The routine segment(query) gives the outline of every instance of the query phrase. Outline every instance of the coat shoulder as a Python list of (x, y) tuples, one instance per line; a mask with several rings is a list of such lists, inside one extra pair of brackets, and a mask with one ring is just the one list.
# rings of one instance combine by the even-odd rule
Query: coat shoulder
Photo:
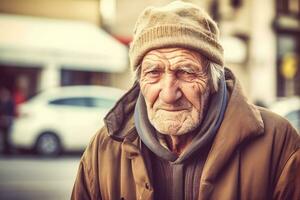
[(118, 149), (122, 148), (121, 147), (122, 142), (117, 140), (116, 140), (110, 136), (109, 135), (106, 126), (105, 126), (96, 132), (96, 133), (92, 138), (85, 151), (83, 155), (83, 159), (89, 159), (97, 157), (100, 155), (111, 152), (112, 151)]
[(265, 133), (266, 134), (271, 137), (275, 137), (279, 138), (284, 139), (284, 138), (291, 142), (295, 144), (295, 147), (300, 147), (300, 138), (299, 134), (296, 129), (292, 126), (288, 120), (281, 116), (265, 108), (258, 107), (262, 117), (264, 125)]
[[(284, 118), (264, 108), (259, 108), (264, 124), (264, 136), (263, 149), (269, 152), (272, 158), (273, 164), (274, 166), (278, 166), (278, 172), (282, 171), (288, 160), (296, 154), (299, 154), (300, 146), (300, 136), (290, 123)], [(278, 174), (276, 176), (278, 179)]]

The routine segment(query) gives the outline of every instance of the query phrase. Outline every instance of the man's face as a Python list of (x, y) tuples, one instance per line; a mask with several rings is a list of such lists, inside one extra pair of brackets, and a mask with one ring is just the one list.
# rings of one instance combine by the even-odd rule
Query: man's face
[(203, 119), (207, 104), (210, 92), (209, 82), (209, 78), (207, 70), (207, 65), (202, 56), (198, 53), (194, 51), (181, 48), (164, 48), (149, 51), (143, 59), (141, 67), (140, 83), (141, 91), (145, 99), (146, 103), (149, 121), (159, 133), (176, 136), (185, 134), (193, 130), (200, 125)]

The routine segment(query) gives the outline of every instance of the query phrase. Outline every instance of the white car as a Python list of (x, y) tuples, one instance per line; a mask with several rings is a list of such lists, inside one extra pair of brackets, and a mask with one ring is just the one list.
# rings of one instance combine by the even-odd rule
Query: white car
[(101, 86), (67, 86), (65, 87), (55, 88), (42, 92), (18, 107), (18, 114), (12, 127), (11, 142), (14, 147), (22, 149), (33, 149), (38, 153), (44, 155), (56, 155), (64, 151), (77, 150), (81, 150), (85, 148), (96, 131), (104, 124), (103, 119), (109, 110), (113, 107), (116, 102), (125, 92), (119, 89)]
[(292, 97), (281, 99), (278, 101), (272, 104), (271, 103), (270, 110), (284, 117), (294, 126), (297, 131), (298, 129), (298, 134), (300, 131), (300, 97), (295, 97)]

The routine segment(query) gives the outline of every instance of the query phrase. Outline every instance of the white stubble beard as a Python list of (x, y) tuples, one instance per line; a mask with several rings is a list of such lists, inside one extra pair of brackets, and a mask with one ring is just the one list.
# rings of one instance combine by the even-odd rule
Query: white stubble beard
[[(193, 106), (188, 110), (170, 112), (165, 110), (150, 108), (147, 103), (147, 108), (148, 118), (153, 127), (159, 132), (166, 135), (178, 136), (186, 134), (194, 130), (201, 125), (204, 117), (205, 110), (205, 106), (208, 106), (208, 98), (210, 93), (207, 89), (200, 99), (201, 103), (200, 104), (200, 110), (198, 110)], [(153, 107), (160, 107), (157, 105)]]

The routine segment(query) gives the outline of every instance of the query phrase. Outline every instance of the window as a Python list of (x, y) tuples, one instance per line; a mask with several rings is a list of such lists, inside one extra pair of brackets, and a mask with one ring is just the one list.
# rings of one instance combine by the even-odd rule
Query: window
[(295, 110), (297, 111), (293, 111), (286, 115), (286, 117), (297, 130), (300, 131), (300, 110)]
[(66, 69), (62, 69), (61, 72), (61, 84), (62, 86), (75, 85), (109, 85), (110, 81), (109, 77), (109, 73), (101, 72), (88, 71), (74, 70)]
[(108, 99), (101, 98), (85, 97), (74, 97), (70, 98), (63, 98), (50, 101), (49, 104), (55, 105), (74, 106), (87, 107), (108, 108), (112, 108), (115, 103), (115, 101)]
[(91, 104), (93, 108), (94, 107), (108, 108), (112, 108), (114, 106), (115, 102), (115, 101), (107, 99), (101, 98), (95, 98), (90, 100), (92, 100)]
[(298, 17), (300, 13), (299, 8), (300, 8), (299, 4), (299, 0), (277, 0), (277, 11), (281, 14), (289, 14), (297, 16), (298, 14)]
[(88, 98), (84, 98), (80, 97), (76, 98), (76, 97), (74, 98), (65, 98), (54, 100), (49, 102), (49, 104), (56, 105), (75, 106), (88, 107), (89, 107), (89, 103)]
[(300, 85), (298, 84), (300, 80), (300, 70), (296, 70), (295, 73), (292, 77), (286, 77), (286, 76), (283, 72), (285, 65), (289, 65), (291, 68), (292, 66), (296, 69), (299, 69), (300, 65), (300, 61), (298, 58), (298, 56), (300, 52), (300, 39), (298, 35), (296, 34), (291, 33), (287, 32), (279, 32), (281, 33), (277, 33), (277, 45), (278, 43), (277, 52), (277, 95), (280, 96), (296, 96), (300, 95)]

